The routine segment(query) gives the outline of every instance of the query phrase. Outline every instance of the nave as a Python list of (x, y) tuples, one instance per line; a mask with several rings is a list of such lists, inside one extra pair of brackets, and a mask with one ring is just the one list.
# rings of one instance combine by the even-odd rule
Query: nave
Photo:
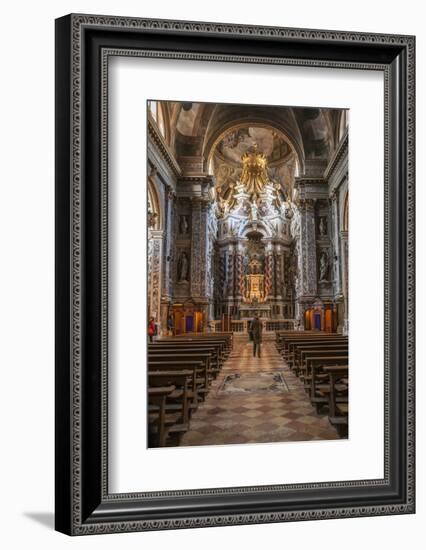
[[(150, 446), (181, 445), (185, 446), (320, 440), (332, 440), (347, 436), (348, 369), (347, 336), (290, 331), (263, 341), (261, 358), (253, 356), (253, 346), (246, 335), (232, 336), (207, 334), (182, 338), (172, 338), (157, 341), (149, 346), (150, 418)], [(233, 342), (221, 361), (216, 352), (227, 339)], [(210, 361), (206, 371), (200, 364), (210, 354)], [(161, 414), (158, 397), (163, 389), (163, 410)]]
[[(205, 401), (194, 414), (191, 424), (191, 429), (183, 436), (182, 445), (210, 445), (315, 440), (322, 439), (337, 439), (337, 431), (329, 424), (327, 415), (317, 415), (304, 390), (302, 382), (291, 371), (278, 353), (274, 340), (265, 341), (262, 346), (262, 358), (253, 357), (252, 344), (245, 339), (236, 339), (233, 351), (225, 365), (221, 374), (212, 385), (212, 389)], [(250, 375), (253, 389), (240, 393), (221, 391), (226, 378), (232, 374)], [(284, 382), (282, 389), (257, 389), (256, 382), (262, 382), (262, 375), (269, 373), (280, 373)]]

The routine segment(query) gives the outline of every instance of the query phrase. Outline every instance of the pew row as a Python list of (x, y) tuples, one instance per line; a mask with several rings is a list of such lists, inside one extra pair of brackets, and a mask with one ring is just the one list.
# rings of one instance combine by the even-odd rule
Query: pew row
[(185, 432), (189, 429), (192, 415), (202, 401), (206, 398), (213, 380), (218, 374), (232, 351), (233, 338), (229, 333), (221, 334), (194, 334), (175, 337), (162, 338), (148, 345), (147, 353), (148, 361), (148, 371), (147, 375), (148, 389), (148, 446), (153, 447), (163, 447), (169, 445), (179, 445)]
[(349, 359), (348, 337), (344, 335), (309, 331), (300, 332), (290, 331), (280, 331), (276, 336), (276, 345), (277, 349), (290, 368), (301, 380), (312, 404), (319, 414), (323, 411), (327, 411), (330, 423), (334, 426), (342, 437), (347, 435), (348, 425), (348, 406), (349, 384), (348, 357)]

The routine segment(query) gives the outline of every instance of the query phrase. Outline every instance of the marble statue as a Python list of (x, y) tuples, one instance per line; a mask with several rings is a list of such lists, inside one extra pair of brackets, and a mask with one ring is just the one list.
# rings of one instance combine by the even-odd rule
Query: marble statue
[(182, 252), (178, 263), (178, 281), (181, 282), (188, 282), (189, 278), (189, 260), (187, 255), (186, 252)]
[(322, 236), (326, 236), (327, 232), (327, 225), (326, 218), (323, 216), (321, 216), (319, 222), (319, 235)]
[(320, 255), (319, 266), (320, 270), (320, 274), (319, 281), (322, 282), (326, 282), (328, 273), (329, 264), (327, 252), (323, 250)]
[(148, 227), (151, 228), (155, 228), (155, 227), (157, 220), (157, 213), (154, 212), (148, 209)]
[(182, 215), (180, 218), (180, 227), (179, 227), (181, 235), (182, 234), (187, 234), (189, 233), (189, 229), (188, 216), (186, 215)]

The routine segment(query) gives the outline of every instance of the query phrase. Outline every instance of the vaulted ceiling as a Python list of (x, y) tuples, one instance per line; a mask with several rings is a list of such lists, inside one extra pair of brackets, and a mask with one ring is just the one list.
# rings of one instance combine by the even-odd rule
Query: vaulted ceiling
[(327, 161), (335, 150), (346, 127), (346, 111), (339, 109), (268, 106), (237, 104), (228, 104), (177, 102), (159, 102), (168, 126), (167, 134), (170, 147), (178, 162), (184, 167), (187, 159), (196, 160), (203, 171), (215, 174), (217, 187), (223, 191), (237, 179), (241, 170), (241, 156), (253, 145), (267, 157), (269, 176), (288, 191), (292, 188), (295, 175), (303, 171), (306, 161), (318, 160)]

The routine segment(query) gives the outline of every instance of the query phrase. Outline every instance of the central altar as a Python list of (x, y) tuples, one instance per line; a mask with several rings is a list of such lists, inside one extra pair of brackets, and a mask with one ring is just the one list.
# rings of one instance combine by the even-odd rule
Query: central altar
[(255, 304), (264, 302), (266, 298), (265, 293), (264, 274), (246, 274), (245, 277), (245, 286), (244, 301)]
[(265, 277), (263, 271), (263, 262), (259, 259), (257, 254), (253, 254), (248, 263), (247, 270), (249, 272), (244, 275), (244, 283), (243, 302), (256, 305), (265, 302), (267, 298), (267, 293), (265, 285)]
[(218, 235), (216, 263), (216, 272), (219, 283), (216, 295), (216, 317), (226, 313), (238, 321), (252, 318), (257, 315), (263, 319), (281, 318), (288, 312), (291, 295), (287, 288), (286, 273), (290, 264), (290, 204), (285, 190), (276, 179), (272, 179), (268, 170), (268, 158), (255, 144), (247, 148), (240, 158), (240, 164), (231, 185), (225, 186), (223, 182), (216, 186), (216, 212), (218, 224)]

